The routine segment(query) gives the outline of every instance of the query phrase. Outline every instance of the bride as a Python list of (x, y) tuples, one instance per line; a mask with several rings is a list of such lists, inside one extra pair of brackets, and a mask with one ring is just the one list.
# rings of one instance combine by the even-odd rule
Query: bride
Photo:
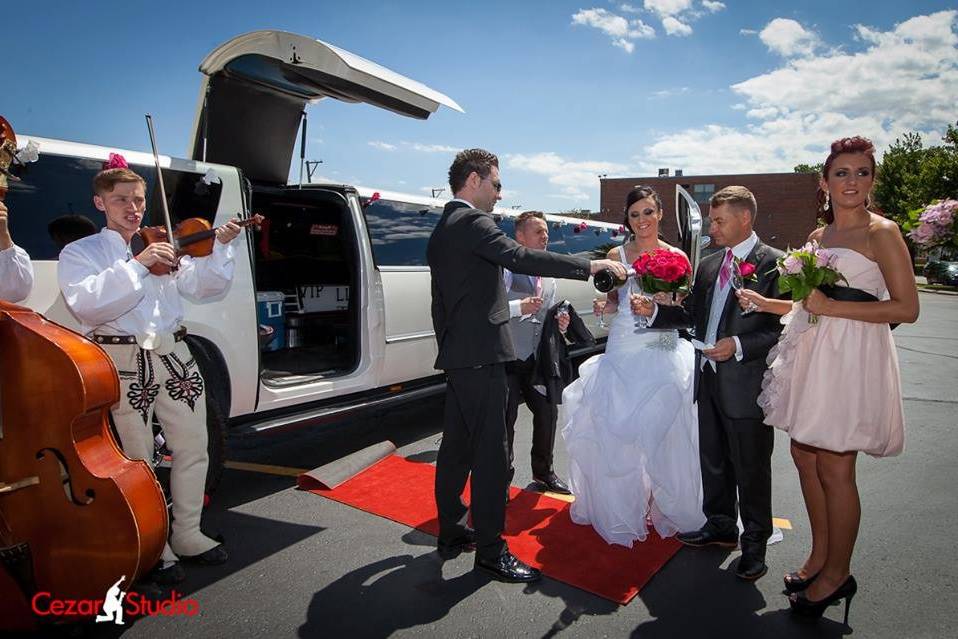
[[(692, 400), (694, 348), (674, 330), (638, 328), (636, 316), (629, 310), (629, 296), (642, 294), (633, 278), (609, 295), (607, 301), (595, 301), (595, 312), (612, 318), (606, 351), (585, 361), (579, 368), (580, 377), (564, 390), (559, 425), (570, 458), (570, 483), (575, 499), (570, 511), (573, 522), (591, 525), (606, 542), (631, 547), (635, 540), (645, 541), (650, 525), (662, 537), (701, 527), (706, 522), (702, 510), (702, 490), (696, 410)], [(608, 257), (629, 265), (643, 253), (660, 248), (678, 251), (657, 238), (662, 212), (660, 197), (649, 187), (637, 186), (626, 196), (625, 225), (632, 233), (628, 242), (609, 251)]]

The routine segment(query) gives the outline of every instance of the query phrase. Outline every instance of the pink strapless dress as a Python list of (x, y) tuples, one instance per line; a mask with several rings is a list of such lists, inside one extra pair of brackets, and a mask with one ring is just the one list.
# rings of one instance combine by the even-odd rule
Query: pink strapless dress
[[(904, 442), (904, 425), (899, 366), (895, 345), (888, 324), (819, 316), (817, 324), (809, 324), (809, 316), (800, 303), (796, 303), (791, 312), (781, 319), (785, 327), (778, 343), (769, 354), (769, 366), (758, 401), (765, 413), (765, 423), (785, 431), (797, 442), (837, 452), (860, 451), (878, 457), (897, 455), (902, 451)], [(852, 249), (832, 248), (838, 258), (836, 268), (847, 278), (849, 286), (863, 290), (881, 299), (887, 299), (886, 284), (877, 263)]]

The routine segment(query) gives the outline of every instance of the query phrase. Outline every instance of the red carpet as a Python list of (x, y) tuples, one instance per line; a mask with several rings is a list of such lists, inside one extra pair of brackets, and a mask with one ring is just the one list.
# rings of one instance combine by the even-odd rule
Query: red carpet
[[(523, 561), (542, 570), (547, 576), (621, 604), (627, 604), (651, 578), (682, 546), (673, 539), (662, 540), (653, 532), (645, 542), (635, 544), (632, 549), (607, 544), (591, 527), (574, 524), (569, 517), (569, 503), (540, 494), (511, 487), (513, 498), (508, 507), (505, 536), (511, 551)], [(431, 464), (411, 462), (393, 454), (333, 490), (324, 489), (307, 477), (300, 476), (300, 487), (325, 497), (415, 528), (434, 535), (439, 532), (434, 496), (435, 467)]]

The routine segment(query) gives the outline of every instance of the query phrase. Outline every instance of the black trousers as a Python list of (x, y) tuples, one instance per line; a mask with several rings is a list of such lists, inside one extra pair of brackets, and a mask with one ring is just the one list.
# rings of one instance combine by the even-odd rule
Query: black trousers
[(493, 560), (499, 557), (506, 548), (502, 535), (505, 518), (504, 495), (508, 480), (508, 458), (505, 419), (507, 392), (505, 365), (500, 363), (476, 368), (449, 370), (444, 413), (443, 436), (437, 459), (435, 493), (439, 519), (439, 540), (450, 541), (461, 536), (465, 530), (468, 511), (460, 496), (471, 472), (471, 501), (472, 521), (477, 537), (477, 554), (484, 559)]
[[(701, 374), (698, 402), (700, 456), (703, 485), (703, 509), (708, 521), (707, 526), (721, 534), (737, 533), (736, 494), (744, 529), (740, 541), (743, 553), (761, 559), (765, 557), (766, 543), (772, 532), (771, 493), (771, 457), (774, 441), (774, 431), (759, 419), (730, 419), (723, 411), (716, 384), (717, 376), (707, 362)], [(750, 397), (740, 400), (755, 402), (756, 398)]]
[(547, 400), (546, 396), (538, 392), (533, 386), (532, 381), (535, 365), (535, 357), (531, 356), (528, 360), (511, 362), (506, 365), (508, 388), (508, 401), (506, 409), (506, 425), (508, 437), (508, 446), (510, 479), (514, 472), (514, 437), (519, 405), (523, 400), (533, 415), (533, 431), (531, 457), (531, 465), (533, 477), (549, 477), (553, 471), (553, 452), (556, 434), (558, 407)]

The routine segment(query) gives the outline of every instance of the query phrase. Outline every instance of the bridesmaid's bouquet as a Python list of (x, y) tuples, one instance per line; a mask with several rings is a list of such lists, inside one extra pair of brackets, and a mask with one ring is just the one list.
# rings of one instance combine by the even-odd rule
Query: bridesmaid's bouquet
[(632, 266), (644, 292), (651, 294), (659, 292), (674, 293), (689, 293), (692, 268), (688, 259), (680, 252), (660, 248), (643, 254), (638, 259), (634, 261)]
[[(790, 292), (793, 301), (801, 301), (807, 298), (815, 288), (824, 285), (833, 285), (839, 281), (847, 281), (845, 277), (834, 268), (837, 257), (834, 253), (820, 246), (817, 241), (812, 240), (800, 248), (789, 251), (777, 260), (777, 269), (780, 275), (778, 282), (779, 291), (783, 293)], [(817, 323), (818, 317), (810, 314), (809, 323), (813, 324)]]

